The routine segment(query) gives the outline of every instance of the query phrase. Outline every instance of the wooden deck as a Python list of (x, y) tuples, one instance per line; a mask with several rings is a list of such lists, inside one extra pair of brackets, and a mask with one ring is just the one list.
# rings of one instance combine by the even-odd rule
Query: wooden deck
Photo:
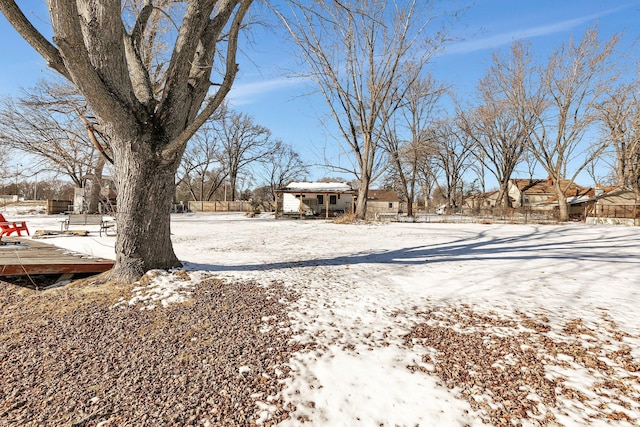
[(0, 277), (6, 276), (76, 274), (83, 273), (101, 273), (112, 268), (114, 261), (100, 258), (93, 258), (83, 254), (76, 253), (38, 241), (24, 238), (4, 237), (0, 246)]

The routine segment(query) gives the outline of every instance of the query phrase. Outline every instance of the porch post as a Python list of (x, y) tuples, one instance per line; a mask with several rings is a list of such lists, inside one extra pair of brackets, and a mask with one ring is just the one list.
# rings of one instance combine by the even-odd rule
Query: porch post
[(325, 207), (326, 219), (330, 218), (329, 217), (329, 193), (325, 193)]
[(299, 207), (300, 219), (304, 218), (303, 217), (303, 193), (299, 193)]

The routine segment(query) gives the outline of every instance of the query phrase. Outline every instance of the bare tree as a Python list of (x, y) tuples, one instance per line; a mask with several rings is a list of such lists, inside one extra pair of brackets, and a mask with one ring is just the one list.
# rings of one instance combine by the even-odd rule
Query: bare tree
[[(404, 101), (406, 91), (417, 78), (445, 39), (444, 32), (437, 30), (431, 38), (426, 31), (434, 23), (429, 1), (392, 2), (381, 0), (351, 0), (339, 2), (319, 0), (293, 10), (294, 19), (285, 21), (300, 50), (302, 58), (309, 68), (308, 73), (301, 73), (313, 80), (326, 101), (340, 137), (354, 157), (354, 173), (359, 182), (359, 191), (356, 208), (356, 217), (365, 218), (369, 186), (374, 178), (376, 158), (380, 148), (381, 129), (385, 127), (389, 119)], [(402, 78), (408, 83), (401, 87), (396, 84)]]
[(46, 171), (68, 177), (76, 187), (89, 190), (89, 204), (86, 209), (90, 212), (97, 212), (100, 200), (102, 175), (107, 161), (111, 163), (111, 153), (104, 136), (95, 129), (94, 120), (84, 100), (73, 87), (63, 83), (41, 80), (35, 87), (23, 92), (23, 95), (15, 99), (6, 98), (0, 111), (0, 143), (31, 156), (38, 162), (33, 171)]
[(458, 199), (458, 194), (462, 195), (462, 188), (463, 184), (462, 177), (464, 173), (469, 166), (475, 142), (468, 134), (461, 129), (461, 123), (455, 118), (448, 118), (437, 121), (432, 128), (432, 137), (435, 142), (436, 148), (435, 162), (442, 171), (446, 182), (445, 194), (448, 206), (453, 208), (459, 206), (463, 200)]
[[(104, 133), (109, 136), (114, 156), (115, 177), (118, 188), (118, 236), (116, 244), (116, 262), (107, 279), (128, 282), (135, 281), (149, 269), (178, 267), (180, 263), (173, 250), (170, 235), (170, 212), (174, 189), (174, 177), (188, 140), (221, 104), (231, 88), (237, 72), (236, 54), (239, 34), (246, 14), (252, 4), (251, 0), (172, 2), (163, 3), (145, 0), (139, 8), (123, 8), (121, 2), (102, 0), (80, 2), (71, 0), (47, 0), (53, 37), (50, 41), (35, 28), (13, 0), (0, 0), (0, 10), (17, 31), (44, 57), (48, 65), (74, 84), (89, 104)], [(159, 40), (152, 35), (154, 19), (175, 25), (175, 37), (162, 39), (173, 43), (165, 49), (154, 42)], [(167, 54), (163, 58), (151, 46)]]
[(482, 103), (470, 112), (459, 111), (458, 115), (462, 130), (475, 141), (475, 157), (482, 164), (482, 169), (486, 168), (493, 174), (499, 184), (498, 201), (502, 207), (510, 207), (508, 192), (508, 183), (526, 148), (528, 140), (528, 125), (524, 122), (530, 117), (521, 115), (500, 91), (499, 87), (493, 80), (493, 76), (490, 72), (480, 83), (478, 89)]
[(444, 87), (437, 82), (429, 75), (417, 79), (412, 82), (405, 95), (405, 102), (388, 122), (383, 131), (382, 143), (384, 148), (388, 153), (403, 197), (407, 203), (407, 216), (412, 217), (416, 193), (416, 189), (420, 175), (420, 165), (429, 164), (429, 158), (435, 155), (436, 151), (433, 139), (429, 138), (430, 134), (428, 129), (433, 119), (432, 115), (440, 98), (444, 92)]
[(636, 200), (640, 203), (640, 96), (638, 90), (638, 82), (621, 85), (618, 89), (607, 94), (606, 98), (600, 105), (598, 109), (600, 119), (603, 125), (605, 140), (610, 141), (614, 152), (615, 161), (613, 167), (617, 180), (618, 185), (624, 186), (634, 189)]
[[(502, 91), (509, 94), (509, 101), (518, 108), (523, 124), (527, 125), (530, 138), (529, 149), (540, 165), (544, 168), (552, 182), (559, 206), (559, 220), (566, 221), (569, 217), (565, 192), (578, 174), (595, 158), (601, 154), (605, 146), (600, 139), (588, 143), (584, 138), (588, 131), (593, 129), (596, 119), (595, 109), (611, 81), (611, 57), (619, 36), (614, 36), (605, 44), (599, 43), (597, 30), (592, 28), (587, 30), (580, 42), (576, 43), (572, 40), (555, 51), (541, 70), (531, 67), (523, 60), (527, 57), (527, 49), (520, 43), (514, 43), (510, 57), (496, 60), (493, 67)], [(569, 168), (573, 173), (568, 176)]]
[(302, 160), (300, 156), (290, 145), (277, 141), (275, 147), (272, 152), (265, 156), (260, 163), (261, 177), (266, 181), (269, 191), (270, 201), (275, 201), (275, 191), (280, 188), (293, 181), (302, 179), (308, 174), (308, 169)]
[(438, 170), (435, 160), (435, 156), (430, 156), (426, 161), (422, 162), (418, 165), (419, 175), (419, 181), (421, 184), (421, 192), (423, 197), (425, 209), (429, 210), (433, 196), (433, 192), (437, 185), (439, 177)]
[(189, 142), (183, 157), (178, 173), (177, 185), (183, 185), (187, 190), (193, 201), (206, 201), (211, 200), (216, 191), (222, 186), (228, 175), (228, 171), (222, 161), (221, 144), (217, 138), (217, 134), (210, 123), (203, 125)]
[(231, 200), (235, 200), (238, 188), (238, 179), (241, 172), (251, 164), (265, 159), (275, 151), (277, 144), (271, 137), (271, 131), (266, 127), (256, 124), (253, 118), (243, 113), (227, 110), (219, 119), (212, 122), (221, 145), (221, 158), (225, 166), (229, 179), (231, 195)]
[(109, 149), (102, 136), (95, 131), (91, 123), (91, 116), (83, 99), (73, 88), (66, 85), (43, 80), (16, 99), (6, 98), (0, 108), (0, 143), (31, 156), (37, 161), (36, 172), (46, 171), (57, 175), (61, 174), (69, 178), (77, 188), (89, 188), (90, 192), (88, 211), (97, 212), (100, 199), (101, 181), (106, 159), (110, 159)]
[(60, 170), (72, 180), (76, 186), (83, 187), (87, 169), (95, 159), (95, 150), (87, 139), (83, 129), (78, 126), (78, 119), (69, 123), (68, 119), (54, 118), (53, 113), (39, 105), (25, 103), (24, 100), (15, 100), (7, 98), (3, 102), (0, 112), (0, 142), (6, 147), (41, 158), (50, 160), (52, 169)]

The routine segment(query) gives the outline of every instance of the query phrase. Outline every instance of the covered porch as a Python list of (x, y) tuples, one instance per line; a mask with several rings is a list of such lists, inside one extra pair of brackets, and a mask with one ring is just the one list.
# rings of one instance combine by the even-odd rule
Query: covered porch
[(295, 182), (275, 191), (275, 218), (285, 217), (294, 218), (323, 218), (327, 219), (347, 213), (352, 213), (354, 209), (354, 196), (357, 192), (345, 183), (323, 183)]

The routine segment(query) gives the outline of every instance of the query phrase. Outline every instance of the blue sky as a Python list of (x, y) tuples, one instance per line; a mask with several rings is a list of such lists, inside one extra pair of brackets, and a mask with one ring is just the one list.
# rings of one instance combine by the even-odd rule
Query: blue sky
[[(492, 51), (507, 48), (513, 40), (528, 39), (534, 52), (543, 58), (571, 37), (581, 38), (587, 27), (597, 24), (603, 40), (618, 32), (625, 32), (620, 51), (633, 56), (635, 61), (640, 60), (638, 45), (631, 45), (640, 35), (640, 0), (482, 0), (471, 2), (447, 0), (455, 6), (470, 5), (469, 9), (451, 31), (462, 39), (451, 44), (445, 53), (434, 60), (430, 70), (436, 78), (451, 85), (459, 98), (471, 96), (478, 79), (482, 76), (490, 62)], [(293, 146), (308, 163), (322, 163), (325, 151), (335, 160), (340, 156), (334, 139), (320, 123), (327, 110), (321, 98), (309, 94), (316, 88), (304, 81), (287, 77), (299, 65), (292, 56), (293, 47), (287, 44), (277, 31), (256, 33), (254, 45), (245, 49), (248, 55), (239, 57), (240, 72), (230, 99), (234, 107), (253, 116), (258, 123), (271, 129), (274, 136)], [(17, 94), (20, 88), (30, 88), (39, 79), (48, 76), (44, 62), (19, 36), (0, 15), (0, 31), (3, 41), (0, 47), (0, 96)], [(37, 27), (46, 28), (46, 8), (43, 1), (31, 1), (20, 1), (27, 16), (34, 19)], [(315, 168), (310, 178), (315, 179), (336, 174)]]

